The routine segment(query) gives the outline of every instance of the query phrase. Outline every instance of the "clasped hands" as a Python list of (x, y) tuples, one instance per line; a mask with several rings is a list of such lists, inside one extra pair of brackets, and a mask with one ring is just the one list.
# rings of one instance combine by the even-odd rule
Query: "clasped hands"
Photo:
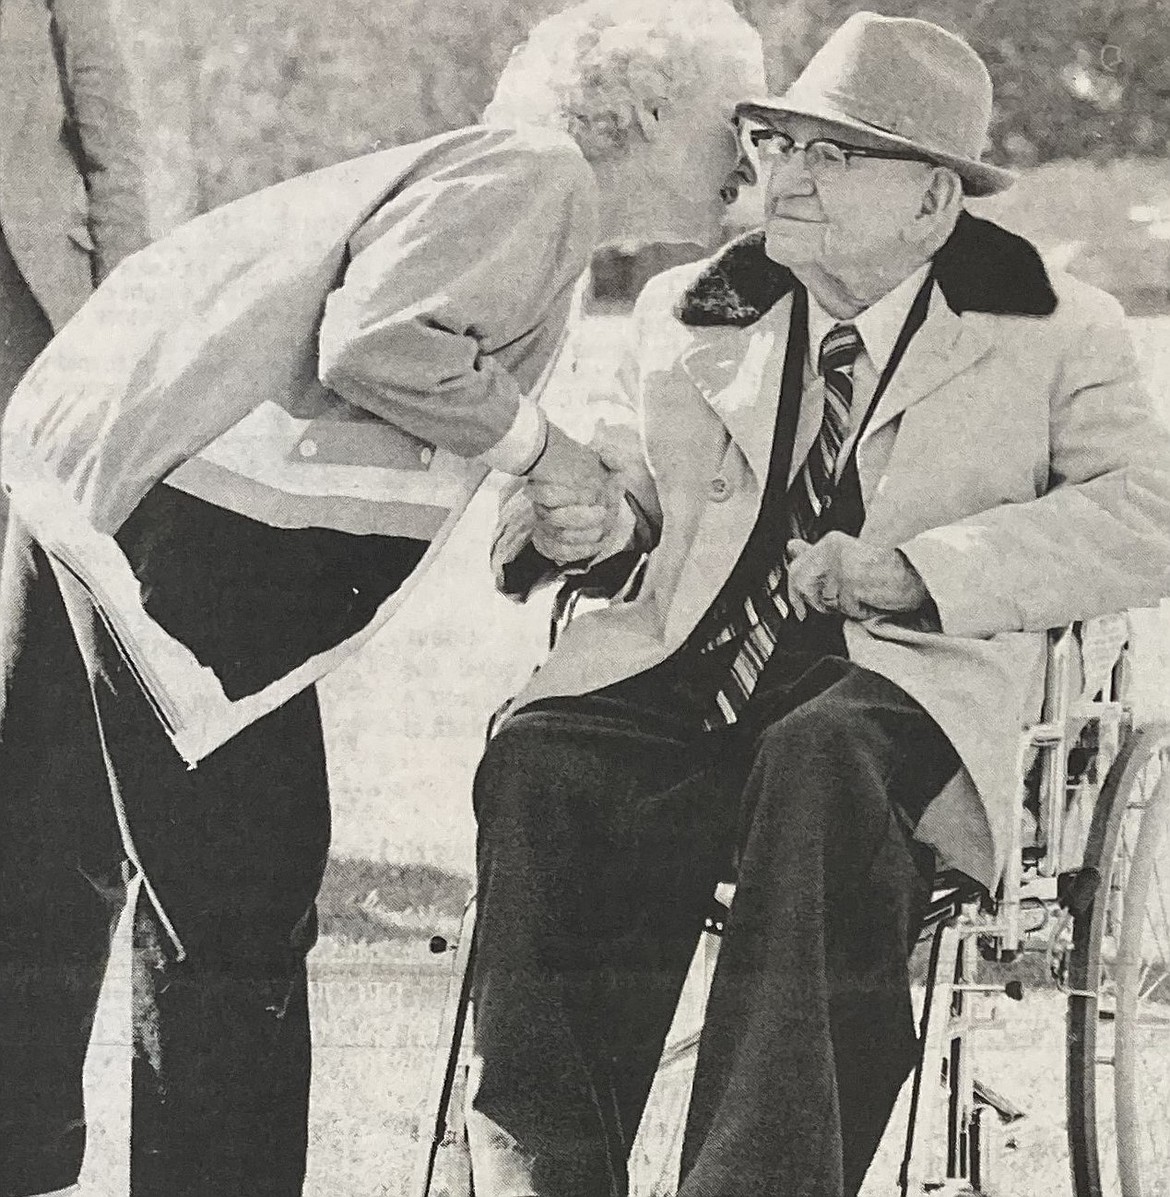
[(823, 613), (838, 613), (849, 619), (862, 620), (880, 615), (917, 611), (928, 602), (929, 595), (925, 584), (904, 555), (894, 549), (871, 545), (839, 531), (831, 531), (813, 544), (800, 540), (789, 540), (786, 551), (788, 561), (787, 590), (789, 603), (796, 617), (803, 620), (810, 609)]
[(590, 559), (596, 555), (613, 529), (623, 500), (624, 489), (617, 474), (618, 461), (606, 461), (606, 454), (572, 439), (555, 425), (550, 423), (548, 446), (525, 479), (524, 493), (533, 509), (532, 545), (545, 557), (559, 565)]
[[(620, 453), (584, 446), (550, 423), (548, 446), (525, 480), (524, 494), (532, 508), (532, 544), (543, 556), (561, 566), (595, 557), (614, 528), (623, 500)], [(905, 556), (895, 549), (872, 545), (834, 530), (814, 543), (791, 539), (786, 546), (788, 601), (797, 619), (804, 619), (809, 610), (839, 614), (854, 620), (918, 611), (930, 601), (926, 586)]]

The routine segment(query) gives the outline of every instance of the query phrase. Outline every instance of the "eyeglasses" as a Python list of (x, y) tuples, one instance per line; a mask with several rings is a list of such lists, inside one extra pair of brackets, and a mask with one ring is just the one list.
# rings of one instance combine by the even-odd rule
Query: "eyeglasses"
[(768, 127), (755, 127), (747, 129), (747, 137), (757, 154), (761, 166), (769, 167), (792, 160), (797, 152), (802, 152), (807, 169), (816, 178), (831, 177), (843, 174), (852, 158), (921, 162), (929, 164), (930, 160), (915, 152), (889, 149), (873, 149), (844, 144), (825, 138), (816, 138), (801, 144), (784, 131)]

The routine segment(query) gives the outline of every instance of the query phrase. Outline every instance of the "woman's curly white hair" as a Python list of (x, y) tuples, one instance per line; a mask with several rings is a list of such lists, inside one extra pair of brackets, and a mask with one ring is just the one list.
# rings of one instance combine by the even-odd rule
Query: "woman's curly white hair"
[[(714, 96), (748, 73), (747, 64), (760, 61), (760, 35), (724, 0), (590, 0), (541, 21), (513, 52), (483, 118), (492, 125), (533, 124), (561, 129), (573, 136), (591, 161), (621, 152), (633, 136), (642, 136), (646, 118), (652, 119), (659, 105), (704, 95)], [(725, 95), (729, 108), (741, 95)]]

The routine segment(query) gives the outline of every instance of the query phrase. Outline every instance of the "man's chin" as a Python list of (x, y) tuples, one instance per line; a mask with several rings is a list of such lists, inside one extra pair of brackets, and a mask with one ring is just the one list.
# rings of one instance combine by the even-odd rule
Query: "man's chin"
[(822, 230), (819, 224), (789, 220), (769, 219), (765, 225), (765, 251), (768, 257), (780, 264), (792, 267), (817, 262), (822, 255)]

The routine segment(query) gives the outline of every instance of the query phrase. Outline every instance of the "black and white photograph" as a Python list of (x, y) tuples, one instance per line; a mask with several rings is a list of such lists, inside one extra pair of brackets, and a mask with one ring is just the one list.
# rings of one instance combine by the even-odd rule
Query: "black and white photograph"
[(0, 0), (0, 1197), (1170, 1197), (1170, 0)]

